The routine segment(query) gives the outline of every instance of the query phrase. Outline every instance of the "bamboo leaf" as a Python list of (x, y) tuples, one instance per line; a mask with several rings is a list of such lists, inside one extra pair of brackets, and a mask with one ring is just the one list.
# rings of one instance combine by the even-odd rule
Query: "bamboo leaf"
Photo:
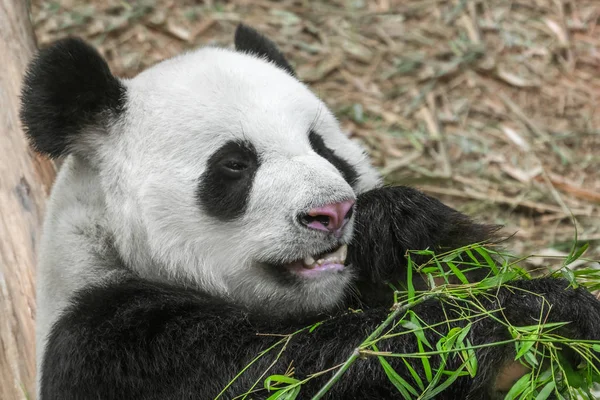
[(447, 389), (455, 380), (461, 376), (464, 376), (463, 369), (465, 368), (467, 361), (465, 361), (457, 370), (453, 371), (445, 371), (441, 367), (440, 370), (444, 372), (449, 373), (449, 376), (444, 382), (437, 386), (432, 390), (427, 392), (427, 395), (422, 397), (423, 400), (429, 399), (433, 399), (440, 393)]
[(421, 391), (425, 390), (425, 387), (421, 378), (419, 375), (408, 361), (404, 358), (402, 358), (402, 360), (405, 364), (411, 375), (415, 381), (415, 382)]
[(527, 389), (530, 384), (530, 381), (533, 374), (529, 373), (523, 376), (516, 382), (505, 396), (505, 400), (512, 400), (514, 399)]
[(479, 286), (486, 287), (494, 287), (499, 286), (514, 279), (518, 277), (518, 273), (513, 270), (508, 270), (510, 271), (503, 272), (496, 275), (493, 275), (485, 279), (480, 282)]
[(412, 302), (415, 296), (415, 289), (413, 283), (413, 268), (414, 266), (411, 258), (409, 253), (407, 260), (407, 284), (408, 300)]
[(589, 242), (584, 244), (580, 247), (580, 248), (576, 250), (572, 257), (569, 257), (569, 261), (567, 264), (567, 265), (575, 261), (580, 258), (583, 254), (587, 250), (589, 246)]
[(387, 376), (390, 381), (398, 390), (406, 400), (412, 400), (415, 396), (418, 397), (419, 393), (405, 380), (397, 374), (397, 373), (391, 366), (383, 356), (377, 356)]
[(562, 275), (574, 288), (577, 288), (578, 286), (575, 276), (573, 272), (570, 268), (566, 267), (564, 267), (560, 270)]
[(552, 380), (546, 384), (538, 394), (535, 399), (536, 400), (543, 400), (548, 399), (554, 390), (556, 385), (554, 381)]
[(535, 366), (539, 365), (539, 361), (538, 361), (536, 356), (534, 352), (530, 351), (525, 353), (524, 353), (523, 357), (529, 364), (530, 365)]
[(300, 382), (299, 380), (285, 375), (272, 375), (265, 379), (264, 384), (265, 389), (269, 390), (273, 390), (282, 389), (280, 388), (274, 388), (271, 384), (284, 383), (291, 384), (295, 384)]
[(585, 382), (585, 380), (581, 374), (573, 368), (572, 364), (560, 354), (558, 355), (560, 364), (564, 372), (567, 381), (569, 386), (576, 388), (580, 388)]
[(446, 264), (448, 265), (455, 276), (464, 284), (469, 284), (468, 280), (460, 270), (453, 262), (449, 261)]
[(486, 249), (480, 246), (474, 248), (474, 250), (480, 254), (484, 259), (495, 275), (496, 274), (498, 273), (497, 265), (496, 264), (492, 259)]
[(515, 360), (517, 360), (524, 356), (527, 352), (528, 353), (535, 343), (534, 341), (525, 341), (521, 342), (517, 342), (518, 351), (517, 352), (515, 358)]
[(279, 390), (266, 399), (268, 400), (292, 400), (296, 399), (300, 391), (301, 387), (299, 385), (293, 387), (289, 389), (287, 388)]

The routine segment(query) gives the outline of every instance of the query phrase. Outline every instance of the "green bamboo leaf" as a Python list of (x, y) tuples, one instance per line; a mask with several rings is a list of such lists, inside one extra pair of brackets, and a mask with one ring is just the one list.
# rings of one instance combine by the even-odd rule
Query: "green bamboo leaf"
[(453, 274), (464, 284), (469, 284), (468, 280), (460, 270), (453, 262), (449, 261), (445, 263), (450, 267), (450, 268)]
[[(588, 400), (597, 400), (597, 396), (591, 393), (589, 387), (583, 387), (579, 389), (580, 391), (580, 395), (584, 394), (586, 395)], [(584, 393), (581, 393), (582, 392)]]
[(441, 260), (443, 263), (447, 263), (452, 261), (457, 258), (458, 254), (455, 252), (453, 252), (447, 255)]
[(267, 400), (281, 400), (283, 395), (285, 395), (285, 391), (283, 390), (279, 390), (275, 392), (272, 395), (267, 398)]
[(465, 327), (461, 328), (461, 332), (458, 337), (457, 339), (457, 343), (464, 344), (464, 340), (465, 338), (468, 334), (469, 333), (472, 326), (472, 323), (468, 323)]
[(379, 361), (383, 367), (386, 374), (391, 383), (394, 385), (406, 400), (410, 400), (414, 398), (419, 396), (419, 393), (405, 380), (397, 374), (397, 373), (391, 366), (384, 357), (378, 356)]
[(559, 392), (555, 392), (555, 394), (557, 398), (557, 400), (568, 400)]
[(466, 345), (465, 350), (461, 352), (466, 362), (466, 368), (471, 378), (474, 378), (476, 375), (478, 367), (477, 358), (475, 352), (469, 339), (467, 337), (466, 341)]
[[(432, 381), (433, 377), (431, 366), (427, 357), (422, 357), (421, 360), (424, 370), (427, 381), (430, 382)], [(421, 341), (418, 341), (418, 344), (419, 352), (423, 353), (424, 351), (423, 345)]]
[(414, 368), (412, 366), (405, 358), (401, 358), (404, 363), (409, 371), (415, 382), (421, 391), (425, 390), (425, 387), (421, 378)]
[(494, 287), (499, 286), (516, 278), (520, 275), (514, 270), (508, 270), (508, 271), (500, 273), (496, 275), (492, 274), (492, 276), (486, 278), (480, 282), (478, 286), (483, 287)]
[[(426, 337), (425, 334), (424, 329), (421, 324), (421, 322), (416, 314), (411, 310), (409, 310), (408, 313), (410, 317), (410, 321), (417, 327), (413, 333), (416, 335), (419, 343), (424, 343), (429, 349), (433, 349), (433, 347)], [(422, 353), (425, 349), (419, 349)]]
[(589, 247), (589, 243), (586, 243), (579, 247), (576, 251), (574, 247), (573, 252), (573, 253), (569, 255), (565, 261), (564, 266), (566, 266), (579, 259), (588, 248)]
[(421, 327), (411, 321), (405, 320), (400, 325), (407, 330), (413, 331), (414, 329), (415, 331), (421, 329)]
[(439, 370), (450, 375), (445, 381), (438, 385), (432, 390), (427, 392), (421, 399), (423, 400), (434, 399), (437, 395), (445, 390), (461, 376), (464, 376), (463, 370), (465, 367), (467, 362), (465, 361), (457, 370), (453, 371), (446, 371), (441, 368)]
[(429, 286), (430, 288), (434, 288), (434, 287), (438, 286), (432, 274), (430, 273), (427, 274), (427, 275)]
[(539, 361), (537, 359), (536, 355), (533, 351), (529, 351), (529, 352), (524, 353), (523, 357), (531, 366), (535, 366), (539, 365)]
[(536, 400), (547, 400), (554, 390), (556, 385), (554, 381), (552, 380), (546, 384), (538, 394), (535, 399)]
[(478, 364), (476, 355), (474, 350), (472, 349), (467, 349), (467, 353), (465, 357), (466, 357), (467, 364), (466, 368), (469, 373), (470, 377), (473, 378), (476, 376), (478, 368)]
[(570, 268), (567, 267), (563, 267), (560, 271), (561, 271), (561, 275), (575, 288), (579, 287), (573, 272)]
[(445, 350), (454, 348), (454, 345), (461, 332), (461, 327), (455, 327), (449, 330), (447, 335), (441, 338), (436, 344), (436, 348), (439, 350)]
[(301, 387), (299, 386), (295, 386), (291, 388), (289, 388), (281, 389), (274, 393), (266, 399), (269, 400), (292, 400), (296, 399), (300, 391)]
[(515, 399), (523, 392), (529, 387), (532, 375), (533, 374), (529, 373), (523, 376), (516, 382), (505, 396), (505, 400), (511, 400)]
[(299, 385), (297, 386), (296, 386), (292, 389), (289, 391), (289, 395), (283, 399), (287, 400), (295, 400), (298, 396), (300, 392), (301, 388), (301, 386)]
[(418, 255), (426, 255), (430, 256), (434, 255), (434, 252), (430, 250), (411, 250), (410, 253)]
[(517, 342), (516, 344), (518, 348), (518, 350), (515, 357), (515, 360), (517, 360), (524, 356), (527, 352), (528, 353), (535, 343), (534, 341), (524, 341), (522, 342)]
[(550, 328), (557, 328), (562, 327), (568, 324), (570, 322), (557, 322), (553, 323), (548, 323), (529, 325), (523, 326), (513, 327), (516, 331), (521, 332), (526, 332), (530, 333), (535, 332), (537, 333), (543, 330), (547, 332)]
[(446, 270), (441, 264), (437, 257), (434, 254), (432, 258), (432, 259), (435, 264), (440, 272), (440, 276), (443, 276), (446, 283), (448, 283), (447, 275), (448, 275), (447, 271)]
[(545, 382), (551, 379), (553, 379), (552, 372), (553, 374), (553, 370), (550, 368), (549, 368), (545, 370), (537, 377), (538, 382)]
[(564, 373), (569, 386), (576, 388), (580, 388), (585, 384), (585, 380), (581, 373), (575, 370), (569, 361), (559, 354), (559, 361)]
[(496, 275), (498, 272), (497, 266), (495, 262), (493, 261), (488, 252), (485, 248), (481, 247), (475, 247), (474, 250), (480, 254), (485, 260), (488, 265), (492, 270)]
[(413, 283), (413, 264), (412, 259), (408, 253), (407, 262), (407, 279), (406, 277), (407, 287), (408, 301), (411, 302), (414, 300), (415, 294), (415, 289)]
[(265, 379), (264, 384), (265, 389), (270, 390), (277, 390), (282, 388), (276, 388), (272, 387), (272, 384), (280, 383), (295, 384), (300, 382), (299, 380), (285, 375), (272, 375)]
[(478, 265), (481, 264), (480, 260), (477, 259), (474, 255), (470, 249), (465, 249), (465, 253), (469, 256), (474, 263), (474, 264)]
[(535, 379), (534, 379), (531, 383), (523, 392), (519, 398), (521, 400), (531, 400), (536, 390)]

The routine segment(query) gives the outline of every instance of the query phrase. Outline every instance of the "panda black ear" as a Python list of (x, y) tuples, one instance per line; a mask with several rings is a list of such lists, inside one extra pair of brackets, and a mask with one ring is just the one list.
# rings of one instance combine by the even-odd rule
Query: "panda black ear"
[(285, 58), (274, 42), (273, 42), (254, 29), (244, 24), (239, 24), (236, 30), (234, 41), (236, 50), (252, 54), (267, 59), (286, 71), (292, 76), (296, 76), (295, 71)]
[(21, 94), (21, 107), (20, 116), (26, 133), (35, 149), (52, 157), (57, 157), (70, 151), (87, 129), (101, 127), (108, 122), (109, 117), (114, 116), (124, 110), (125, 98), (125, 88), (118, 78), (112, 75), (106, 62), (96, 50), (81, 40), (74, 38), (68, 38), (56, 42), (49, 47), (39, 52), (30, 64), (26, 73)]

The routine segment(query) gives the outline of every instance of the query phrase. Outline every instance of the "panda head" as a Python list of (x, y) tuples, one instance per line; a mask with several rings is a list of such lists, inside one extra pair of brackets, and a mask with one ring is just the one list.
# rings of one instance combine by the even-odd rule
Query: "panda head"
[(379, 179), (363, 151), (345, 136), (329, 109), (295, 77), (293, 69), (273, 43), (249, 27), (240, 24), (235, 35), (236, 49), (203, 48), (160, 63), (128, 81), (113, 76), (103, 58), (92, 48), (78, 39), (65, 39), (40, 52), (26, 74), (22, 98), (21, 118), (34, 148), (53, 157), (70, 154), (98, 177), (106, 226), (124, 262), (143, 277), (192, 285), (248, 306), (284, 312), (325, 310), (339, 303), (352, 277), (352, 267), (344, 266), (345, 246), (351, 238), (353, 224), (352, 207), (358, 193), (379, 185)]

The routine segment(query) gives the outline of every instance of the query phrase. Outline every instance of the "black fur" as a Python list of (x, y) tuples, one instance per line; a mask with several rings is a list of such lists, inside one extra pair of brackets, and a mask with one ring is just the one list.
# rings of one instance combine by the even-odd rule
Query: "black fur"
[(336, 155), (333, 150), (332, 150), (326, 146), (321, 136), (312, 130), (309, 134), (309, 139), (312, 149), (319, 155), (327, 160), (338, 169), (346, 181), (350, 186), (354, 186), (358, 179), (358, 175), (356, 169), (349, 164), (349, 162)]
[(271, 61), (279, 67), (295, 77), (296, 75), (294, 70), (285, 58), (274, 42), (264, 36), (252, 28), (243, 24), (239, 24), (236, 30), (234, 40), (236, 50), (247, 53), (253, 54)]
[[(75, 297), (72, 305), (52, 328), (43, 364), (41, 380), (41, 400), (68, 399), (212, 399), (257, 355), (280, 338), (256, 333), (285, 334), (319, 321), (325, 321), (313, 332), (303, 332), (294, 337), (268, 374), (282, 374), (291, 365), (299, 379), (342, 363), (389, 313), (389, 308), (368, 303), (360, 313), (340, 312), (334, 315), (297, 315), (292, 321), (260, 314), (203, 293), (130, 278), (82, 290)], [(357, 221), (372, 219), (379, 210), (385, 214), (377, 223), (383, 225), (378, 231), (359, 229), (350, 251), (362, 278), (376, 279), (401, 273), (402, 262), (396, 253), (398, 249), (391, 238), (400, 238), (402, 246), (430, 248), (461, 245), (463, 241), (484, 239), (493, 229), (470, 224), (467, 218), (420, 193), (408, 188), (383, 188), (358, 196)], [(502, 307), (508, 319), (515, 325), (531, 325), (540, 315), (541, 300), (534, 293), (542, 294), (553, 307), (547, 322), (570, 321), (568, 334), (575, 338), (600, 339), (600, 302), (583, 289), (568, 289), (565, 280), (539, 279), (530, 281), (514, 281), (512, 285), (525, 291), (502, 287), (491, 296), (481, 296), (480, 302), (490, 310)], [(376, 358), (359, 359), (332, 389), (328, 399), (390, 399), (399, 396)], [(514, 346), (483, 348), (476, 353), (479, 363), (477, 375), (474, 379), (461, 377), (435, 399), (495, 399), (502, 395), (492, 391), (494, 378), (502, 365), (514, 357)], [(229, 389), (222, 398), (231, 398), (247, 391), (275, 359), (279, 349), (275, 349), (250, 367)], [(506, 328), (491, 319), (473, 318), (470, 339), (473, 344), (482, 344), (507, 338)], [(443, 321), (454, 312), (454, 305), (431, 300), (415, 308), (415, 312), (428, 324)], [(417, 352), (417, 344), (412, 335), (402, 335), (379, 343), (380, 351)], [(308, 382), (303, 388), (299, 398), (308, 399), (331, 376), (331, 372)], [(412, 377), (400, 359), (388, 358), (389, 362), (403, 378), (411, 382)], [(408, 358), (415, 370), (424, 376), (421, 361)], [(372, 244), (380, 233), (384, 242), (392, 246), (379, 248)], [(447, 368), (456, 368), (462, 360), (452, 357)], [(442, 335), (458, 323), (438, 327)], [(440, 336), (430, 331), (428, 340), (434, 344)], [(264, 390), (251, 397), (257, 399), (269, 397)], [(433, 356), (429, 361), (434, 369), (439, 361)], [(389, 261), (396, 265), (391, 271)]]
[(118, 114), (123, 111), (125, 104), (125, 87), (112, 75), (106, 62), (95, 49), (79, 39), (68, 38), (56, 42), (48, 48), (40, 51), (30, 64), (25, 77), (22, 92), (22, 102), (20, 115), (26, 132), (35, 149), (52, 157), (58, 157), (70, 151), (77, 138), (85, 129), (93, 126), (102, 128), (102, 124), (106, 122), (106, 113)]
[[(475, 223), (471, 218), (412, 188), (403, 186), (374, 189), (359, 196), (356, 206), (357, 210), (355, 222), (355, 238), (350, 248), (347, 261), (352, 264), (361, 266), (361, 275), (357, 286), (369, 303), (389, 302), (390, 288), (386, 283), (405, 282), (407, 265), (406, 254), (407, 250), (433, 250), (437, 253), (458, 248), (470, 244), (492, 240), (500, 227)], [(470, 278), (474, 281), (481, 279), (486, 271), (471, 272)], [(410, 255), (417, 264), (425, 262), (424, 256)]]
[(199, 180), (197, 195), (200, 205), (206, 213), (222, 221), (228, 221), (240, 217), (246, 209), (255, 174), (259, 166), (259, 158), (253, 145), (246, 142), (230, 141), (224, 145), (211, 156), (207, 163), (207, 169)]

